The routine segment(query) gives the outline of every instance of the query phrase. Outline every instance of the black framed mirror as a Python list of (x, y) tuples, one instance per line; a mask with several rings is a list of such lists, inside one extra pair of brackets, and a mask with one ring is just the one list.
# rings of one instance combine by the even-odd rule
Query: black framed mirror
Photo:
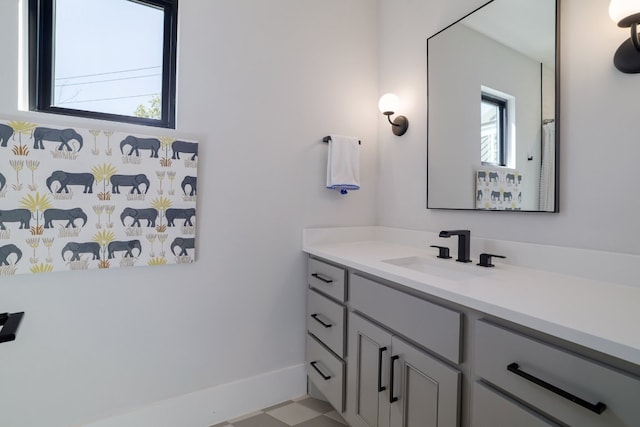
[(559, 88), (559, 0), (492, 0), (427, 39), (428, 83), (428, 145), (427, 208), (436, 209), (547, 212), (558, 212)]

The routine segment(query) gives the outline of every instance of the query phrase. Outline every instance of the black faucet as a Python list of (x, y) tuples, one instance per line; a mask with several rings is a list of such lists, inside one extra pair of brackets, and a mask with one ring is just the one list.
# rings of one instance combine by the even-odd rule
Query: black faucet
[(439, 237), (448, 238), (457, 234), (458, 238), (458, 256), (456, 261), (466, 263), (471, 262), (470, 255), (470, 230), (444, 230), (439, 233)]

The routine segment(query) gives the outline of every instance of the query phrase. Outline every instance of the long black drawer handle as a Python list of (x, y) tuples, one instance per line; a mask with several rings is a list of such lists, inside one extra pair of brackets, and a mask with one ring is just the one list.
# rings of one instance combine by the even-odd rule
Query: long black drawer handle
[(310, 364), (318, 373), (325, 381), (331, 379), (331, 376), (325, 375), (317, 366), (318, 361), (312, 361), (314, 362), (310, 362)]
[(400, 356), (399, 355), (395, 355), (391, 357), (390, 382), (390, 403), (398, 402), (399, 398), (394, 396), (394, 381), (395, 377), (394, 370), (394, 362), (400, 358)]
[(317, 313), (315, 313), (310, 315), (310, 317), (311, 317), (318, 322), (324, 327), (326, 328), (330, 328), (332, 325), (333, 324), (329, 324), (323, 321), (319, 318)]
[(378, 372), (378, 392), (386, 391), (386, 387), (382, 385), (382, 361), (383, 363), (382, 355), (387, 349), (387, 347), (381, 347), (380, 349), (379, 347)]
[(330, 277), (323, 275), (319, 273), (314, 273), (310, 275), (328, 284), (333, 283), (333, 279), (330, 278)]
[(24, 312), (19, 312), (17, 313), (11, 313), (13, 314), (6, 313), (0, 314), (0, 343), (2, 343), (15, 340), (18, 327), (22, 319)]
[(545, 381), (538, 378), (519, 369), (519, 365), (516, 363), (511, 363), (506, 367), (509, 371), (530, 381), (556, 394), (598, 414), (602, 414), (606, 408), (606, 404), (600, 402), (593, 404), (582, 399)]

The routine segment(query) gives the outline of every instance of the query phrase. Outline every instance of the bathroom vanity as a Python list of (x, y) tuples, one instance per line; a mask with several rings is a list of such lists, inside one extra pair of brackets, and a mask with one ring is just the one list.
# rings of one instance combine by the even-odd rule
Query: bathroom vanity
[[(428, 233), (397, 232), (366, 227), (361, 229), (306, 230), (304, 249), (308, 256), (307, 372), (311, 391), (319, 391), (353, 427), (391, 426), (490, 427), (501, 426), (563, 426), (598, 427), (637, 426), (640, 420), (640, 334), (635, 327), (640, 324), (640, 288), (632, 286), (496, 262), (496, 268), (477, 267), (477, 250), (472, 253), (473, 265), (437, 259), (428, 244), (439, 243)], [(499, 242), (480, 242), (476, 246), (499, 247)], [(616, 268), (635, 259), (626, 257)]]

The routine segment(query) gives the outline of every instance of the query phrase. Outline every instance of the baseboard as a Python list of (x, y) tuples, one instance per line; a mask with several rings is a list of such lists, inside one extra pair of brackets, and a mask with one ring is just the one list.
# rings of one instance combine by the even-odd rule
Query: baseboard
[(207, 427), (300, 396), (306, 394), (306, 380), (305, 365), (301, 364), (246, 379), (187, 394), (155, 403), (133, 411), (81, 425), (83, 427), (176, 427)]

